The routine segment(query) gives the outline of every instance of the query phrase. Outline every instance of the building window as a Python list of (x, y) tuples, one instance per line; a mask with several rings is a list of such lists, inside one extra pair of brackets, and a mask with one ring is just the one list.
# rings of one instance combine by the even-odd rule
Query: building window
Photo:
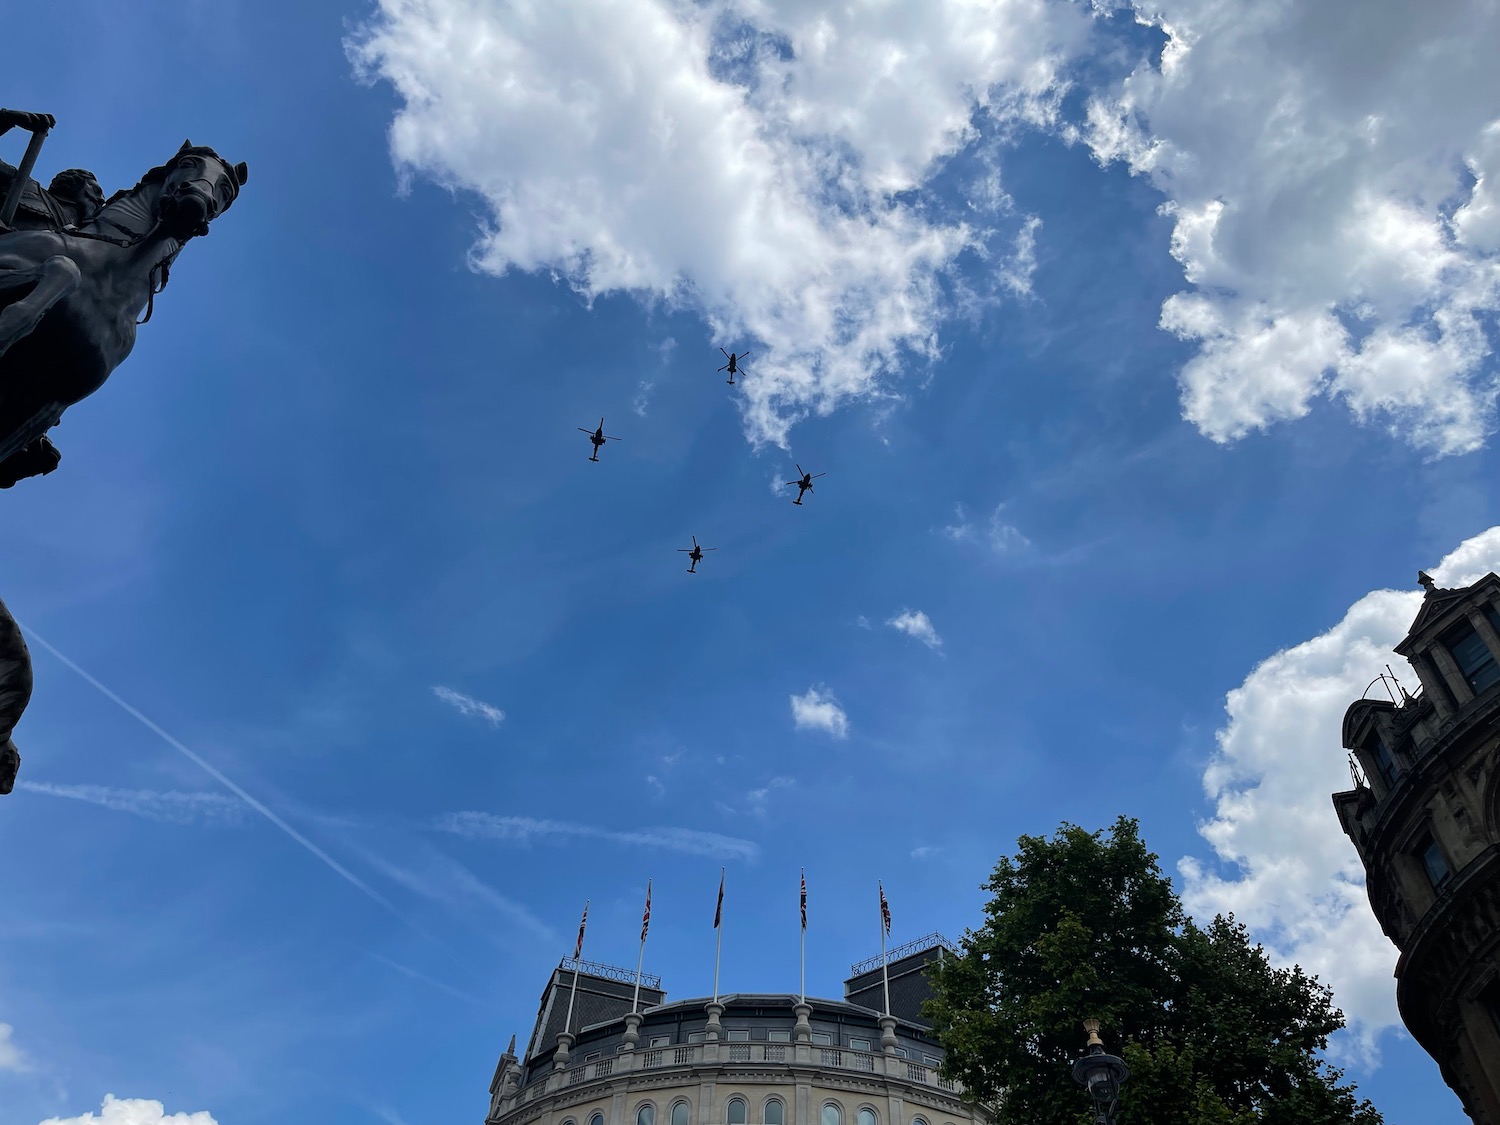
[(857, 1118), (858, 1125), (877, 1125), (876, 1115), (870, 1108), (862, 1108), (858, 1111)]
[[(786, 1043), (790, 1042), (790, 1031), (786, 1029), (772, 1029), (767, 1031), (767, 1037), (769, 1042), (778, 1043)], [(768, 1121), (765, 1125), (772, 1125)]]
[(1378, 772), (1387, 790), (1393, 788), (1400, 776), (1400, 770), (1389, 749), (1379, 734), (1374, 734), (1366, 744), (1366, 750), (1375, 764)]
[(1480, 995), (1480, 1001), (1486, 1010), (1495, 1027), (1497, 1035), (1500, 1035), (1500, 974), (1491, 979)]
[(604, 1125), (604, 1118), (602, 1113), (596, 1112), (589, 1118), (589, 1125)]
[(849, 1041), (850, 1048), (857, 1051), (867, 1052), (871, 1052), (871, 1040), (866, 1038), (857, 1038), (851, 1037)]
[(940, 1058), (924, 1054), (923, 1058), (924, 1064), (930, 1067), (940, 1067), (942, 1061)]
[(729, 1029), (727, 1032), (727, 1042), (750, 1042), (750, 1030), (741, 1028), (743, 1029)]
[(840, 1107), (834, 1103), (830, 1102), (824, 1104), (821, 1110), (820, 1125), (842, 1125), (842, 1115)]
[(905, 1048), (897, 1047), (894, 1051), (895, 1056), (903, 1059), (908, 1058), (908, 1052)]
[(671, 1039), (671, 1035), (662, 1035), (660, 1036), (654, 1036), (650, 1037), (648, 1047), (655, 1048), (664, 1047), (670, 1045)]
[(818, 1045), (832, 1045), (832, 1037), (830, 1033), (813, 1031), (811, 1035), (812, 1043)]
[(689, 1125), (690, 1113), (689, 1103), (683, 1101), (679, 1101), (673, 1105), (671, 1112), (670, 1125)]
[(1445, 891), (1451, 879), (1452, 875), (1439, 844), (1430, 834), (1419, 848), (1419, 853), (1429, 878), (1435, 891), (1440, 894)]
[(583, 1061), (585, 1064), (596, 1060), (601, 1057), (601, 1052), (594, 1052), (584, 1056)]
[(730, 1099), (727, 1105), (727, 1119), (728, 1125), (746, 1125), (747, 1117), (747, 1108), (744, 1099), (737, 1097)]
[(763, 1116), (764, 1125), (784, 1125), (784, 1105), (779, 1099), (771, 1098), (764, 1104)]
[(654, 1125), (654, 1106), (649, 1103), (639, 1106), (636, 1118), (636, 1125)]
[(911, 1125), (928, 1125), (927, 1121), (921, 1117), (914, 1117), (912, 1120)]
[(1443, 639), (1465, 680), (1476, 695), (1500, 680), (1500, 669), (1483, 638), (1471, 626), (1466, 624), (1451, 632)]
[(687, 1035), (687, 1042), (691, 1044), (704, 1043), (706, 1036), (706, 1031), (690, 1031)]

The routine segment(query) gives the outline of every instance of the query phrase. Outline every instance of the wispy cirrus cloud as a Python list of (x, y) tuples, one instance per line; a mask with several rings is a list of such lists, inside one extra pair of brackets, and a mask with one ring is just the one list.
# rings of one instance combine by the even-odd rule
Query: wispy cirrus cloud
[(849, 724), (847, 714), (832, 693), (825, 686), (814, 686), (802, 695), (791, 695), (790, 700), (795, 729), (822, 730), (836, 739), (847, 739)]
[(627, 846), (646, 847), (714, 858), (751, 860), (758, 856), (760, 847), (752, 841), (714, 833), (675, 827), (652, 827), (630, 830), (619, 830), (584, 824), (527, 817), (502, 815), (478, 811), (458, 811), (441, 816), (433, 826), (438, 830), (466, 838), (512, 841), (526, 846), (538, 842), (558, 843), (578, 839), (596, 839)]
[(922, 860), (930, 858), (936, 855), (942, 850), (939, 846), (929, 845), (921, 845), (911, 850), (910, 855), (912, 859)]
[(505, 712), (498, 707), (445, 686), (433, 686), (432, 691), (439, 699), (449, 704), (465, 716), (476, 716), (487, 722), (493, 727), (498, 727), (505, 718)]
[(986, 520), (976, 521), (971, 519), (964, 505), (960, 503), (955, 505), (955, 522), (941, 527), (940, 532), (953, 542), (978, 544), (986, 547), (995, 554), (1001, 556), (1017, 555), (1031, 547), (1031, 541), (1016, 527), (1005, 521), (1003, 515), (1006, 504), (998, 504)]
[(889, 619), (885, 624), (921, 642), (928, 647), (935, 650), (941, 648), (943, 642), (925, 612), (903, 609), (900, 613)]
[(425, 843), (405, 850), (402, 863), (398, 863), (368, 849), (362, 849), (362, 857), (366, 863), (388, 879), (411, 891), (461, 914), (478, 906), (494, 911), (543, 942), (554, 942), (557, 936), (554, 930), (525, 907), (488, 884), (462, 863), (433, 846)]
[(241, 800), (223, 793), (204, 791), (163, 791), (121, 788), (89, 784), (67, 785), (42, 782), (18, 781), (17, 788), (30, 792), (79, 801), (158, 822), (183, 825), (240, 826), (248, 822), (248, 808)]
[(9, 1071), (16, 1073), (24, 1073), (31, 1069), (29, 1059), (14, 1042), (12, 1025), (0, 1022), (0, 1072)]

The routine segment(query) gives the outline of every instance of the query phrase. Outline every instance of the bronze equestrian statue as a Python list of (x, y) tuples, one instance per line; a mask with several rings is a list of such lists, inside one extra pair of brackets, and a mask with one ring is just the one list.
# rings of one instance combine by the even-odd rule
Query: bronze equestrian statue
[[(148, 171), (134, 188), (118, 192), (96, 207), (102, 195), (92, 175), (77, 169), (60, 174), (46, 191), (27, 180), (13, 221), (0, 232), (0, 488), (56, 467), (58, 456), (43, 437), (67, 408), (98, 389), (133, 348), (137, 326), (150, 318), (154, 296), (162, 291), (178, 254), (190, 239), (208, 233), (209, 223), (233, 204), (247, 178), (246, 164), (231, 165), (212, 149), (185, 142), (171, 161)], [(0, 125), (32, 128), (33, 142), (20, 172), (27, 172), (39, 138), (52, 123), (50, 115), (0, 112)]]
[[(137, 327), (150, 319), (154, 297), (166, 287), (172, 265), (188, 240), (208, 233), (210, 223), (232, 205), (248, 177), (245, 163), (231, 165), (212, 149), (185, 143), (167, 163), (149, 170), (135, 186), (105, 199), (92, 173), (74, 168), (58, 174), (45, 190), (29, 177), (43, 138), (56, 121), (49, 115), (0, 110), (0, 134), (19, 126), (33, 135), (20, 168), (0, 163), (0, 489), (56, 468), (60, 456), (45, 436), (67, 408), (96, 391), (133, 348)], [(18, 625), (0, 601), (0, 794), (11, 793), (20, 758), (10, 734), (30, 699), (32, 685), (31, 659)]]

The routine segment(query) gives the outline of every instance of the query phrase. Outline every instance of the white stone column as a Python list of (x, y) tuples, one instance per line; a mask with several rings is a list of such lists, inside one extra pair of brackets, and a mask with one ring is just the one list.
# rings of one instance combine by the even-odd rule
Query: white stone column
[(793, 1029), (795, 1042), (794, 1049), (794, 1061), (801, 1065), (808, 1065), (812, 1062), (811, 1039), (811, 1030), (809, 1020), (812, 1008), (804, 1002), (794, 1005), (793, 1011), (796, 1015), (796, 1022)]
[(623, 1052), (630, 1052), (635, 1050), (639, 1042), (639, 1028), (642, 1018), (640, 1014), (635, 1012), (625, 1015), (625, 1030), (623, 1034)]
[(1457, 704), (1462, 707), (1474, 698), (1474, 694), (1455, 661), (1441, 643), (1435, 643), (1428, 651), (1434, 663), (1448, 685)]
[(722, 1026), (719, 1020), (724, 1011), (724, 1005), (712, 1001), (704, 1007), (709, 1016), (705, 1031), (704, 1062), (719, 1062), (722, 1056), (720, 1043), (722, 1032)]
[(1480, 607), (1469, 607), (1466, 612), (1468, 619), (1478, 635), (1483, 639), (1492, 657), (1496, 662), (1500, 664), (1500, 638)]
[(1452, 705), (1436, 670), (1426, 654), (1412, 654), (1409, 660), (1423, 688), (1424, 695), (1432, 704), (1440, 721), (1450, 720), (1454, 714)]

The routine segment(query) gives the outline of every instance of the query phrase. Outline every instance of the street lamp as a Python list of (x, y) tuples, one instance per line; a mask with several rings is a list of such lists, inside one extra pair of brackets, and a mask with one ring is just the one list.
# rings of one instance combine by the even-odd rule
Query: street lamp
[(1129, 1068), (1120, 1058), (1105, 1053), (1102, 1041), (1098, 1036), (1099, 1020), (1086, 1018), (1082, 1025), (1089, 1035), (1088, 1043), (1089, 1053), (1074, 1064), (1073, 1075), (1076, 1081), (1087, 1088), (1096, 1103), (1096, 1125), (1114, 1125), (1120, 1085), (1129, 1077)]

